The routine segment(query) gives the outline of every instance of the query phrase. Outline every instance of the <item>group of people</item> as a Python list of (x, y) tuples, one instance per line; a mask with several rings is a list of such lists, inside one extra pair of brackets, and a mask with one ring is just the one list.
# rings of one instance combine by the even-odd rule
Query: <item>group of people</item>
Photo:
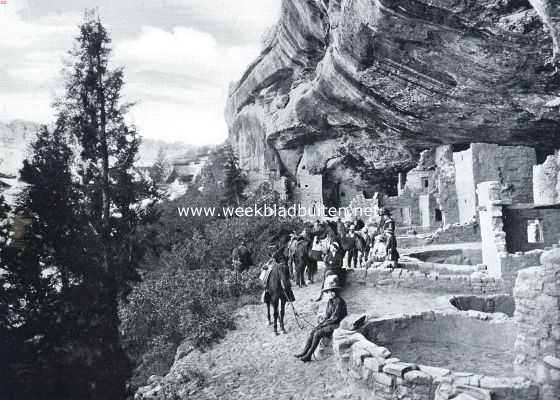
[(379, 224), (366, 226), (361, 220), (344, 223), (339, 219), (337, 222), (337, 234), (340, 239), (344, 253), (343, 259), (347, 260), (346, 264), (348, 268), (353, 268), (362, 267), (367, 263), (379, 263), (387, 261), (391, 261), (395, 269), (398, 263), (399, 254), (397, 250), (397, 244), (395, 232), (395, 223), (388, 209), (381, 209), (381, 216)]
[[(349, 268), (376, 266), (382, 264), (397, 268), (399, 256), (395, 231), (395, 222), (387, 209), (381, 209), (379, 223), (366, 225), (359, 219), (345, 223), (340, 218), (336, 221), (316, 221), (313, 226), (307, 225), (299, 235), (293, 232), (286, 246), (277, 248), (268, 266), (264, 269), (261, 277), (266, 287), (262, 300), (267, 304), (268, 320), (271, 325), (270, 307), (274, 306), (274, 330), (277, 335), (277, 320), (279, 320), (282, 332), (286, 333), (283, 322), (285, 303), (295, 301), (290, 280), (294, 281), (299, 286), (306, 286), (303, 270), (307, 270), (307, 278), (312, 284), (314, 275), (317, 270), (317, 262), (322, 261), (325, 265), (320, 295), (315, 301), (320, 301), (325, 293), (329, 296), (324, 318), (309, 334), (302, 352), (295, 355), (303, 361), (309, 361), (322, 338), (330, 336), (347, 314), (346, 303), (338, 293), (345, 282), (344, 263)], [(253, 261), (245, 243), (241, 243), (232, 253), (233, 264), (236, 271), (242, 271), (252, 265)]]

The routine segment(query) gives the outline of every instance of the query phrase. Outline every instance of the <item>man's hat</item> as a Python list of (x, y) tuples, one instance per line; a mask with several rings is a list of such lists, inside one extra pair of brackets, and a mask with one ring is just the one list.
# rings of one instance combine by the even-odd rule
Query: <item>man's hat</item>
[(391, 213), (387, 208), (383, 208), (381, 211), (381, 215), (391, 215)]
[(338, 250), (340, 246), (339, 246), (338, 242), (334, 241), (333, 241), (329, 244), (332, 246), (336, 247)]
[(322, 291), (325, 292), (335, 290), (339, 290), (340, 286), (338, 281), (338, 277), (335, 275), (330, 275), (325, 278), (325, 280), (324, 287)]

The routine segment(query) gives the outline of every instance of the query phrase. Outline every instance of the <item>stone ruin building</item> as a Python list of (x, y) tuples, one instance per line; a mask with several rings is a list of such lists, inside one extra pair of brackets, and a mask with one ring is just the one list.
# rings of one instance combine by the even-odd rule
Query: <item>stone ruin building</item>
[[(542, 265), (520, 269), (513, 292), (516, 310), (507, 317), (497, 301), (491, 311), (427, 312), (419, 314), (371, 318), (358, 328), (352, 323), (360, 318), (354, 315), (347, 317), (333, 336), (332, 345), (339, 371), (353, 389), (364, 398), (386, 399), (449, 400), (557, 400), (560, 394), (560, 248), (543, 252), (541, 259)], [(403, 354), (412, 357), (415, 351), (422, 351), (423, 346), (436, 347), (441, 359), (463, 358), (466, 354), (472, 360), (480, 359), (476, 364), (465, 360), (475, 371), (457, 370), (413, 363), (398, 357)], [(446, 345), (439, 347), (433, 339)], [(493, 351), (490, 360), (488, 351)], [(454, 351), (459, 348), (462, 354)]]
[[(551, 0), (462, 2), (415, 0), (408, 2), (388, 1), (284, 0), (279, 22), (263, 40), (263, 51), (238, 82), (231, 84), (225, 113), (231, 141), (237, 146), (242, 167), (248, 171), (254, 185), (267, 181), (293, 201), (306, 206), (384, 206), (391, 209), (397, 224), (400, 247), (418, 249), (403, 252), (400, 269), (379, 268), (353, 273), (349, 284), (425, 289), (463, 295), (456, 303), (485, 305), (446, 317), (435, 313), (370, 320), (357, 336), (351, 329), (332, 342), (341, 373), (364, 390), (364, 395), (384, 399), (521, 399), (550, 400), (560, 398), (559, 269), (558, 241), (560, 237), (560, 152), (560, 111), (558, 70), (560, 49), (560, 3)], [(492, 374), (448, 371), (404, 362), (390, 356), (390, 338), (396, 331), (407, 342), (435, 337), (448, 341), (449, 348), (465, 344), (481, 349), (489, 344), (505, 352), (513, 348), (510, 378), (501, 379)], [(509, 303), (507, 316), (491, 314), (504, 303)], [(448, 329), (461, 336), (462, 343), (441, 333)], [(430, 243), (449, 246), (444, 250), (422, 249)]]

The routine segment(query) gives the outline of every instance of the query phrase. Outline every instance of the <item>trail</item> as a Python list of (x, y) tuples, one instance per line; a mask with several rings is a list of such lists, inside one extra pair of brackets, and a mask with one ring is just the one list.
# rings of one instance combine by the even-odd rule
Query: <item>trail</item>
[[(325, 399), (359, 399), (351, 394), (351, 388), (341, 380), (332, 356), (324, 360), (304, 363), (292, 355), (300, 351), (310, 328), (299, 329), (295, 321), (291, 308), (287, 305), (285, 323), (288, 333), (275, 336), (271, 327), (267, 325), (265, 304), (244, 306), (236, 312), (236, 321), (237, 329), (228, 333), (225, 338), (215, 345), (208, 351), (198, 356), (195, 364), (210, 377), (203, 388), (189, 394), (189, 399)], [(411, 313), (432, 309), (449, 309), (447, 296), (419, 291), (353, 286), (346, 289), (341, 295), (347, 302), (350, 313), (367, 312), (374, 315), (380, 315), (400, 313)], [(296, 301), (294, 305), (298, 313), (311, 322), (317, 321), (318, 313), (324, 312), (327, 296), (320, 302), (316, 303), (311, 300), (318, 295), (320, 284), (316, 283), (308, 287), (294, 290)]]

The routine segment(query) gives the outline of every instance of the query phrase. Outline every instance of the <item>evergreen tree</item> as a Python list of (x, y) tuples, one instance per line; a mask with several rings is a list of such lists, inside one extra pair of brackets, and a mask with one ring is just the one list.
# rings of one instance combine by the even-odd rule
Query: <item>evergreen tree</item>
[(158, 152), (157, 157), (155, 162), (151, 168), (150, 175), (154, 183), (159, 184), (164, 183), (169, 173), (170, 166), (167, 160), (165, 152), (161, 146)]
[(137, 132), (125, 123), (124, 116), (130, 105), (120, 103), (120, 92), (124, 83), (122, 69), (110, 69), (110, 38), (96, 14), (90, 11), (81, 26), (67, 71), (65, 95), (56, 104), (58, 115), (54, 132), (42, 127), (34, 144), (32, 158), (24, 164), (20, 175), (30, 185), (22, 197), (21, 210), (32, 217), (32, 224), (28, 226), (23, 246), (4, 246), (0, 255), (1, 267), (8, 272), (0, 277), (0, 283), (6, 283), (1, 293), (15, 322), (0, 332), (17, 345), (0, 354), (8, 367), (4, 386), (0, 385), (0, 398), (51, 398), (64, 399), (87, 398), (122, 399), (126, 398), (126, 381), (131, 371), (130, 364), (119, 342), (117, 305), (120, 296), (127, 296), (131, 283), (139, 279), (137, 268), (148, 246), (144, 226), (158, 218), (146, 204), (157, 197), (155, 189), (133, 174), (133, 165), (140, 142)]
[[(130, 289), (130, 283), (139, 279), (137, 269), (145, 248), (139, 227), (155, 218), (154, 214), (145, 211), (140, 205), (144, 199), (156, 196), (156, 192), (145, 181), (136, 179), (132, 172), (132, 167), (140, 145), (140, 138), (134, 127), (127, 125), (124, 118), (131, 105), (121, 103), (121, 91), (124, 81), (122, 68), (110, 69), (111, 41), (107, 31), (94, 12), (88, 12), (81, 26), (75, 47), (71, 53), (72, 61), (67, 71), (65, 96), (57, 103), (58, 120), (62, 128), (74, 137), (81, 150), (77, 171), (80, 177), (80, 187), (87, 224), (94, 237), (90, 259), (95, 266), (93, 275), (98, 279), (94, 292), (99, 305), (99, 317), (103, 320), (96, 335), (107, 344), (108, 351), (113, 357), (114, 366), (118, 369), (113, 375), (113, 381), (97, 382), (98, 387), (106, 384), (104, 398), (122, 398), (128, 371), (123, 371), (126, 362), (117, 358), (123, 356), (118, 337), (118, 296), (127, 294)], [(109, 384), (114, 386), (111, 392)]]
[(40, 232), (42, 242), (54, 259), (50, 264), (57, 269), (58, 276), (63, 291), (69, 287), (71, 278), (80, 282), (87, 276), (84, 272), (83, 263), (77, 261), (83, 258), (83, 238), (88, 237), (88, 231), (84, 228), (85, 220), (83, 216), (81, 197), (77, 190), (72, 173), (73, 152), (70, 146), (68, 136), (59, 126), (51, 133), (45, 126), (38, 131), (36, 140), (31, 145), (33, 152), (30, 160), (24, 160), (23, 167), (20, 172), (21, 179), (29, 185), (22, 195), (23, 210), (35, 214), (34, 229)]
[(223, 149), (224, 159), (224, 201), (228, 204), (232, 204), (239, 205), (245, 197), (243, 193), (248, 184), (248, 181), (246, 176), (239, 166), (239, 160), (232, 147), (228, 142)]
[(144, 216), (136, 205), (143, 199), (156, 194), (145, 181), (136, 180), (131, 170), (140, 145), (140, 138), (134, 127), (127, 125), (124, 118), (131, 105), (121, 103), (121, 90), (124, 83), (122, 68), (110, 69), (111, 41), (108, 33), (94, 12), (88, 12), (80, 30), (72, 55), (72, 62), (67, 71), (66, 94), (57, 104), (60, 123), (76, 140), (81, 149), (78, 159), (78, 170), (89, 226), (97, 238), (101, 249), (100, 265), (106, 274), (104, 283), (112, 291), (122, 292), (130, 281), (137, 279), (136, 269), (139, 261), (133, 254), (135, 244), (130, 238), (134, 236)]

